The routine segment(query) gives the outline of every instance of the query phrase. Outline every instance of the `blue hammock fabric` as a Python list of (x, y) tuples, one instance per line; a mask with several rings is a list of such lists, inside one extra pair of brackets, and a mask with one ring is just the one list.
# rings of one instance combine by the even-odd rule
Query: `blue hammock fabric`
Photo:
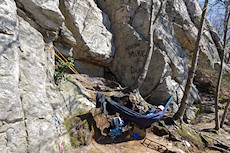
[(165, 113), (169, 105), (173, 98), (173, 95), (171, 96), (166, 100), (161, 103), (161, 105), (165, 106), (164, 110), (161, 111), (157, 113), (150, 115), (148, 115), (136, 112), (130, 109), (115, 102), (107, 98), (101, 93), (98, 92), (96, 98), (96, 107), (98, 108), (103, 105), (104, 102), (107, 102), (106, 108), (108, 111), (112, 111), (120, 113), (120, 117), (121, 116), (129, 121), (131, 121), (143, 127), (147, 127), (151, 125), (153, 123), (161, 119)]

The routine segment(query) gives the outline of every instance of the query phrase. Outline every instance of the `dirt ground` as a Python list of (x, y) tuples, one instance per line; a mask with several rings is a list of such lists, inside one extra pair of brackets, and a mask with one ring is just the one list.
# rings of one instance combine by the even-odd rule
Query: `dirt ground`
[[(91, 141), (90, 145), (81, 147), (74, 149), (74, 153), (160, 153), (164, 152), (171, 153), (219, 153), (224, 152), (208, 148), (207, 147), (203, 149), (198, 149), (195, 145), (190, 142), (185, 141), (179, 142), (181, 141), (169, 141), (166, 136), (158, 136), (150, 132), (146, 135), (145, 139), (139, 140), (134, 140), (125, 142), (117, 143), (100, 144), (98, 143), (94, 140)], [(207, 123), (199, 122), (203, 119), (207, 117), (208, 116), (202, 116), (198, 121), (197, 119), (197, 123), (193, 125), (189, 125), (189, 127), (191, 127), (199, 131), (202, 131), (202, 134), (209, 136), (215, 140), (213, 141), (219, 141), (229, 146), (230, 146), (230, 134), (224, 130), (222, 129), (220, 130), (218, 134), (217, 134), (210, 132), (205, 132), (201, 130), (206, 129), (210, 129), (214, 128), (215, 122), (213, 121), (209, 122), (211, 123)], [(213, 118), (213, 115), (207, 115), (210, 116)]]
[[(168, 141), (166, 138), (157, 136), (151, 133), (148, 133), (146, 137), (147, 139), (124, 142), (115, 144), (99, 144), (93, 140), (89, 146), (86, 146), (75, 149), (74, 152), (79, 153), (160, 153), (164, 152), (173, 153), (173, 152), (178, 153), (190, 152), (203, 153), (221, 153), (218, 151), (211, 150), (207, 148), (203, 150), (200, 150), (191, 144), (187, 142), (176, 142)], [(153, 139), (153, 142), (149, 141)]]
[[(190, 142), (185, 141), (181, 142), (177, 141), (170, 141), (164, 137), (160, 137), (152, 133), (147, 133), (146, 137), (147, 139), (129, 141), (125, 142), (108, 144), (99, 144), (94, 140), (87, 146), (80, 147), (75, 149), (74, 152), (79, 153), (140, 153), (148, 153), (171, 152), (176, 152), (181, 153), (186, 152), (191, 153), (189, 152), (202, 153), (211, 153), (224, 152), (222, 151), (210, 150), (209, 148), (199, 149)], [(215, 126), (215, 116), (214, 112), (207, 113), (203, 112), (196, 118), (194, 123), (188, 126), (191, 127), (214, 139), (217, 143), (218, 141), (229, 146), (230, 146), (230, 127), (225, 124), (224, 129), (220, 129), (218, 133), (213, 132), (212, 130)], [(98, 90), (110, 91), (109, 86), (113, 85), (113, 88), (121, 89), (119, 85), (113, 82), (107, 82), (102, 78), (97, 78), (97, 79), (84, 76), (85, 79), (94, 87), (99, 86), (101, 89)], [(204, 94), (202, 103), (205, 107), (209, 105), (214, 105), (213, 95), (210, 99), (210, 97)], [(220, 112), (220, 117), (223, 113), (223, 108)], [(151, 142), (150, 144), (150, 140), (152, 140)], [(205, 131), (202, 130), (207, 130)]]

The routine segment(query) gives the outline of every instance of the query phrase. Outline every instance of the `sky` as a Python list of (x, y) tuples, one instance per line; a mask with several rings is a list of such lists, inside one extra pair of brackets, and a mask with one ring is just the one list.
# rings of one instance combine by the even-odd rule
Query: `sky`
[[(223, 34), (223, 23), (225, 11), (224, 7), (221, 5), (214, 5), (216, 4), (216, 0), (210, 0), (209, 3), (208, 9), (207, 12), (207, 17), (209, 21), (210, 21), (218, 33), (221, 35)], [(203, 5), (205, 0), (198, 0), (198, 1), (202, 8), (203, 8)], [(230, 27), (230, 22), (229, 25)]]

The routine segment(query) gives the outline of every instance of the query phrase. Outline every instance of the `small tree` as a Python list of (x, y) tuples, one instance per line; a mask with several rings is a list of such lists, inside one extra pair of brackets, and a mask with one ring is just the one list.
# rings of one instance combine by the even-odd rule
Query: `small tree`
[[(223, 48), (223, 52), (221, 58), (221, 67), (219, 75), (218, 83), (217, 85), (216, 96), (215, 103), (217, 103), (219, 98), (219, 90), (221, 82), (222, 74), (223, 65), (224, 61), (225, 47), (226, 49), (227, 39), (228, 27), (230, 15), (230, 1), (226, 1), (228, 2), (225, 2), (225, 11), (224, 28), (224, 40), (223, 38), (224, 43)], [(227, 114), (228, 106), (229, 108), (230, 99), (229, 99), (227, 104), (226, 105), (223, 116), (222, 115), (222, 119), (220, 125), (221, 129), (223, 126), (223, 124)], [(216, 127), (217, 131), (219, 128), (219, 124), (218, 126), (216, 122)]]
[(165, 1), (161, 1), (161, 4), (157, 14), (156, 15), (155, 19), (154, 20), (153, 10), (154, 12), (153, 4), (153, 0), (151, 0), (151, 7), (150, 20), (149, 31), (148, 52), (145, 58), (145, 63), (143, 65), (141, 73), (139, 74), (137, 78), (131, 86), (129, 87), (131, 91), (136, 92), (134, 93), (139, 93), (139, 90), (145, 79), (148, 71), (149, 67), (153, 52), (153, 34), (155, 27), (155, 23), (159, 16), (160, 16), (161, 12), (164, 2)]
[(174, 116), (174, 119), (180, 119), (180, 121), (183, 121), (183, 118), (187, 103), (186, 105), (187, 98), (191, 87), (191, 86), (193, 82), (194, 75), (196, 70), (198, 58), (199, 52), (199, 44), (201, 37), (202, 34), (204, 21), (207, 8), (209, 1), (210, 0), (205, 0), (205, 1), (204, 5), (200, 22), (198, 33), (197, 39), (196, 41), (194, 53), (192, 61), (191, 69), (189, 71), (187, 82), (185, 88), (184, 94), (182, 99), (181, 104), (177, 112)]

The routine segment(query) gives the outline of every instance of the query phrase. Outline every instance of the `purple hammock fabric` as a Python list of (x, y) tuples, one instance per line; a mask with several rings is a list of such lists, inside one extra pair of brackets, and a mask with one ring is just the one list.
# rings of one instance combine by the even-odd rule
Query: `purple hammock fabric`
[(107, 102), (106, 108), (108, 112), (111, 111), (120, 113), (120, 117), (121, 116), (126, 119), (126, 120), (131, 121), (143, 127), (147, 127), (151, 125), (153, 123), (161, 119), (165, 113), (168, 107), (170, 102), (172, 101), (173, 97), (173, 95), (171, 96), (160, 104), (165, 106), (164, 110), (161, 111), (152, 115), (147, 116), (147, 115), (140, 113), (134, 111), (113, 101), (107, 98), (101, 93), (98, 92), (96, 98), (96, 107), (98, 108), (102, 106), (104, 102)]

